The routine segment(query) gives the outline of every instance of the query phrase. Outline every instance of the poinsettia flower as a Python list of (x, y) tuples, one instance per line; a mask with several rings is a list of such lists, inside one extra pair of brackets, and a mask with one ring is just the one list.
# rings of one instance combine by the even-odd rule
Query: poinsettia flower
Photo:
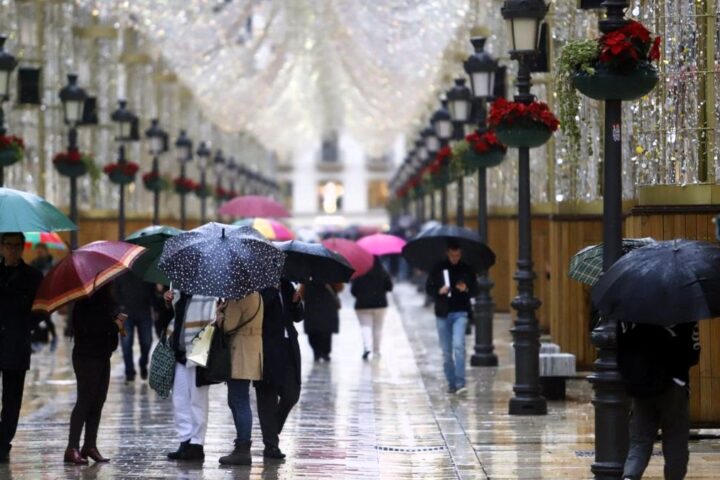
[(660, 56), (660, 49), (661, 37), (657, 36), (654, 40), (651, 48), (648, 53), (648, 59), (652, 61), (656, 61), (659, 60)]

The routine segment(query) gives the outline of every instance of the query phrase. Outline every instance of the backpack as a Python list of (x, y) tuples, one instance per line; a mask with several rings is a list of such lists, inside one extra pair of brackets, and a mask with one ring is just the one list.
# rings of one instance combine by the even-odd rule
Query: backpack
[(672, 377), (667, 360), (667, 351), (664, 347), (670, 339), (668, 331), (664, 328), (650, 325), (635, 324), (631, 322), (618, 322), (617, 338), (618, 348), (618, 367), (627, 393), (633, 397), (650, 397), (662, 394), (672, 383)]

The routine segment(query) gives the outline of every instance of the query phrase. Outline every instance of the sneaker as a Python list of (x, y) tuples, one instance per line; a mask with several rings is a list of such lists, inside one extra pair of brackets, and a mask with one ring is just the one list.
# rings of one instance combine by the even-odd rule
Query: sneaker
[(455, 394), (457, 391), (458, 390), (454, 387), (448, 387), (447, 392), (449, 394)]
[(459, 395), (462, 394), (467, 393), (467, 389), (466, 386), (462, 386), (458, 388), (457, 388), (455, 392), (455, 393)]

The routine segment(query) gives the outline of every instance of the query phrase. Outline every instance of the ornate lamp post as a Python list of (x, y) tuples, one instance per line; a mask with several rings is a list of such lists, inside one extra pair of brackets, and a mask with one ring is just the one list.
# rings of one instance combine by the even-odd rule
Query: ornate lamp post
[[(77, 75), (73, 74), (68, 74), (68, 84), (60, 90), (59, 95), (63, 108), (63, 113), (64, 123), (69, 127), (68, 136), (68, 152), (77, 152), (77, 127), (82, 119), (84, 103), (87, 96), (86, 92), (82, 88), (77, 85)], [(77, 177), (73, 175), (70, 178), (70, 219), (77, 224), (78, 217), (77, 202)], [(70, 232), (70, 247), (73, 251), (78, 248), (78, 232), (75, 230)]]
[[(116, 122), (118, 128), (116, 139), (119, 143), (118, 150), (118, 165), (122, 167), (127, 163), (125, 147), (125, 143), (132, 140), (131, 132), (132, 124), (137, 118), (134, 113), (127, 109), (127, 102), (124, 100), (118, 100), (118, 108), (111, 114), (111, 120)], [(119, 199), (118, 220), (118, 234), (119, 240), (125, 239), (125, 183), (119, 183), (119, 189), (120, 195)]]
[[(10, 85), (10, 78), (12, 71), (16, 68), (18, 63), (15, 57), (4, 49), (4, 45), (6, 40), (6, 36), (0, 36), (0, 135), (6, 135), (6, 129), (4, 123), (4, 112), (2, 104), (10, 99), (9, 95)], [(4, 166), (0, 166), (0, 187), (4, 186)]]
[[(453, 125), (453, 140), (458, 141), (463, 139), (464, 135), (464, 125), (470, 120), (471, 104), (471, 93), (470, 89), (466, 87), (464, 78), (457, 78), (454, 85), (447, 93), (447, 97), (449, 109)], [(456, 222), (457, 226), (464, 226), (464, 179), (462, 175), (457, 180)]]
[[(433, 160), (437, 152), (440, 148), (440, 141), (435, 133), (435, 130), (430, 126), (423, 129), (422, 134), (425, 141), (425, 145), (428, 156), (426, 163)], [(431, 187), (429, 194), (431, 207), (430, 214), (431, 219), (437, 220), (435, 196), (434, 188)]]
[(206, 174), (206, 170), (209, 163), (211, 152), (204, 141), (201, 141), (196, 153), (198, 157), (198, 166), (200, 170), (200, 189), (201, 193), (200, 196), (201, 210), (200, 214), (201, 224), (205, 224), (206, 220), (206, 191), (207, 187)]
[[(514, 277), (517, 281), (518, 294), (510, 303), (517, 312), (516, 325), (512, 330), (515, 352), (515, 364), (516, 382), (513, 388), (514, 394), (509, 403), (509, 413), (523, 415), (539, 415), (547, 413), (547, 402), (540, 394), (539, 371), (539, 328), (535, 312), (541, 303), (534, 295), (533, 290), (534, 273), (531, 250), (531, 238), (530, 160), (529, 147), (519, 147), (518, 220), (519, 244), (517, 271)], [(536, 54), (540, 31), (540, 26), (544, 18), (547, 8), (543, 0), (506, 0), (501, 11), (502, 15), (507, 21), (511, 46), (511, 58), (517, 60), (519, 67), (515, 85), (519, 92), (514, 96), (514, 101), (529, 104), (535, 99), (530, 92), (531, 86), (530, 63)]]
[[(477, 127), (478, 133), (483, 133), (486, 129), (486, 102), (493, 96), (495, 75), (498, 65), (497, 61), (484, 51), (485, 37), (475, 37), (470, 39), (475, 51), (464, 63), (464, 68), (470, 79), (471, 87), (475, 101)], [(471, 366), (498, 366), (498, 356), (494, 353), (493, 338), (493, 324), (494, 304), (491, 294), (491, 290), (494, 284), (490, 279), (487, 271), (481, 271), (478, 278), (479, 292), (475, 305), (475, 314), (476, 324), (474, 353), (471, 357)], [(487, 168), (481, 165), (478, 169), (477, 193), (478, 199), (478, 233), (482, 242), (488, 244), (487, 183)]]
[[(175, 143), (177, 159), (180, 164), (180, 178), (184, 181), (186, 178), (186, 164), (192, 160), (192, 150), (193, 144), (191, 140), (186, 134), (185, 130), (181, 130), (180, 134)], [(180, 193), (180, 217), (181, 229), (185, 230), (187, 218), (186, 211), (186, 197), (187, 192)]]
[[(425, 145), (425, 138), (420, 138), (416, 143), (417, 148), (416, 151), (415, 174), (422, 182), (422, 173), (429, 160), (429, 154), (426, 146)], [(426, 207), (426, 202), (428, 199), (424, 184), (421, 187), (421, 194), (420, 198), (421, 204), (421, 220), (423, 223), (427, 220), (426, 215), (427, 208)]]
[[(152, 171), (155, 177), (159, 179), (159, 157), (165, 150), (165, 140), (167, 133), (159, 127), (159, 119), (151, 119), (151, 125), (145, 132), (146, 137), (149, 141), (149, 153), (153, 156)], [(159, 225), (159, 201), (160, 193), (159, 189), (153, 189), (153, 216), (152, 221), (153, 225)]]
[[(449, 141), (453, 134), (453, 130), (452, 119), (447, 109), (447, 101), (441, 101), (441, 107), (432, 115), (431, 122), (436, 135), (440, 142), (440, 148), (447, 146)], [(442, 224), (448, 224), (447, 199), (447, 185), (443, 185), (441, 189), (441, 210), (440, 215)]]

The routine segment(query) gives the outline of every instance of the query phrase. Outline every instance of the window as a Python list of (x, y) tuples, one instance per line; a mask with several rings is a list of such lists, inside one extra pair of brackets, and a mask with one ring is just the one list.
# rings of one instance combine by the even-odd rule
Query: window
[(319, 200), (318, 210), (323, 213), (332, 215), (337, 213), (342, 210), (342, 204), (344, 192), (344, 188), (341, 182), (331, 181), (323, 181), (318, 186), (318, 202)]
[(388, 200), (388, 185), (386, 180), (368, 180), (368, 192), (367, 196), (368, 200), (368, 210), (384, 208)]

